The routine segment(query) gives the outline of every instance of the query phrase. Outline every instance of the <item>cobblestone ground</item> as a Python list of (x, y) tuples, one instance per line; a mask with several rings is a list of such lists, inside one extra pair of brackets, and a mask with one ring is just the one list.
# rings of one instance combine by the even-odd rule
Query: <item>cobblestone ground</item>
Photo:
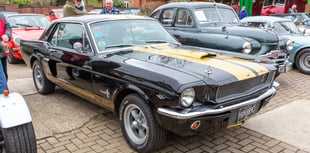
[[(295, 147), (264, 135), (242, 127), (236, 127), (231, 129), (226, 129), (211, 133), (198, 135), (190, 137), (183, 137), (172, 134), (169, 134), (165, 146), (158, 150), (159, 153), (170, 152), (174, 153), (185, 152), (193, 153), (206, 152), (216, 152), (227, 153), (231, 152), (236, 153), (240, 152), (263, 153), (292, 153), (302, 153), (306, 152)], [(40, 153), (51, 153), (55, 152), (60, 153), (99, 153), (130, 152), (134, 152), (126, 143), (122, 135), (119, 124), (118, 118), (114, 115), (108, 112), (104, 112), (78, 129), (69, 132), (56, 134), (54, 136), (38, 140), (37, 139), (38, 151)], [(258, 114), (258, 115), (299, 99), (310, 99), (310, 95), (308, 89), (310, 89), (310, 83), (309, 78), (310, 76), (302, 74), (296, 70), (290, 72), (285, 74), (281, 74), (277, 79), (280, 84), (280, 88), (276, 97), (272, 99), (270, 103), (262, 110)]]

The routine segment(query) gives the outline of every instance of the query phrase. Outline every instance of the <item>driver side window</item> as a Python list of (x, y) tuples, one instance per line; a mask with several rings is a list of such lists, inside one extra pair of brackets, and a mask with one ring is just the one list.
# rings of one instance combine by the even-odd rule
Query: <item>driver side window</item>
[(59, 47), (74, 49), (74, 44), (80, 43), (83, 47), (82, 46), (81, 51), (91, 51), (89, 42), (87, 36), (83, 27), (81, 24), (67, 23), (60, 23), (58, 26), (56, 31), (55, 31), (53, 36), (49, 42), (54, 46)]

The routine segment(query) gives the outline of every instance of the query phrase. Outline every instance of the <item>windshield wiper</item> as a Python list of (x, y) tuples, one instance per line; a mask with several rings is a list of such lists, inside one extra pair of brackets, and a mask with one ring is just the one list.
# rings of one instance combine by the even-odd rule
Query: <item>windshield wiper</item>
[(15, 25), (19, 25), (29, 27), (33, 27), (33, 26), (26, 24), (22, 24), (19, 23)]
[(107, 49), (108, 48), (123, 47), (130, 47), (134, 45), (131, 44), (120, 44), (116, 45), (112, 45), (104, 47)]
[(144, 41), (147, 43), (167, 43), (172, 44), (177, 46), (181, 45), (179, 43), (175, 43), (169, 42), (162, 40), (150, 40), (148, 41)]

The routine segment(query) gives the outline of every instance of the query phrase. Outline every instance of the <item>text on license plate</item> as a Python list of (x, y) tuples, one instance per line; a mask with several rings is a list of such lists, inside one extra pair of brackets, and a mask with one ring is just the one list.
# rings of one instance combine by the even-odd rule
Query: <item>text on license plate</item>
[(243, 107), (239, 109), (237, 122), (238, 122), (242, 121), (246, 119), (250, 116), (256, 113), (258, 108), (258, 105), (256, 104), (252, 105), (250, 105)]

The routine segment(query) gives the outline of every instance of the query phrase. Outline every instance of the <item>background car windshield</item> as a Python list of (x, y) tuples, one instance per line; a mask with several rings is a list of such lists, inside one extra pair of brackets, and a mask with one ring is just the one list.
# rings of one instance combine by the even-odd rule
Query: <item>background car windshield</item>
[(179, 43), (158, 23), (153, 21), (143, 20), (124, 20), (120, 21), (116, 21), (100, 22), (94, 23), (90, 25), (92, 34), (95, 39), (95, 42), (97, 46), (99, 51), (104, 51), (111, 48), (111, 46), (120, 47), (124, 47), (132, 45), (132, 46), (141, 45), (151, 45), (161, 43)]
[(58, 17), (63, 16), (63, 11), (55, 11), (56, 16)]
[(9, 16), (7, 19), (7, 20), (12, 28), (24, 28), (41, 27), (45, 27), (50, 23), (48, 19), (44, 16), (40, 15), (20, 15), (16, 16)]
[(195, 14), (197, 19), (198, 19), (199, 24), (203, 24), (201, 25), (208, 23), (216, 22), (233, 23), (238, 23), (238, 19), (233, 10), (222, 8), (218, 8), (218, 12), (216, 9), (217, 8), (211, 7), (213, 8), (200, 8), (195, 10)]
[(275, 23), (274, 24), (274, 28), (275, 32), (279, 35), (283, 35), (292, 34), (300, 33), (300, 32), (296, 26), (293, 22), (277, 22)]

